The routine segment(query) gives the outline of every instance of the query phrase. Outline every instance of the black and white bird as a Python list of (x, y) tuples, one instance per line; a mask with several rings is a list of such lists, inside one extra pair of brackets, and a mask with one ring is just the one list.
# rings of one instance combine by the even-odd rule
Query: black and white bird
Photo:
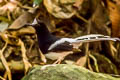
[[(48, 29), (44, 22), (40, 21), (36, 19), (35, 19), (32, 24), (30, 24), (36, 31), (37, 36), (40, 50), (42, 51), (42, 53), (46, 55), (46, 56), (51, 53), (52, 55), (55, 51), (56, 54), (58, 52), (62, 54), (62, 52), (69, 51), (67, 52), (71, 51), (70, 52), (73, 50), (74, 46), (73, 44), (77, 44), (75, 43), (79, 44), (85, 42), (89, 42), (100, 41), (104, 41), (108, 40), (113, 41), (120, 41), (120, 39), (118, 38), (111, 38), (110, 36), (106, 36), (99, 34), (93, 34), (82, 36), (75, 38), (64, 38), (56, 37), (56, 36), (51, 34)], [(63, 58), (61, 58), (58, 58), (59, 60)], [(66, 55), (62, 56), (64, 57)]]

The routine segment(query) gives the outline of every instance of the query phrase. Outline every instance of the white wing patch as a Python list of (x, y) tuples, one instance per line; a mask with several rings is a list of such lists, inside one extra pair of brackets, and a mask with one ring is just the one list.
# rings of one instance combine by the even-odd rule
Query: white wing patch
[(53, 49), (54, 48), (58, 45), (64, 43), (66, 41), (71, 43), (76, 42), (76, 40), (71, 38), (60, 38), (62, 39), (58, 40), (51, 45), (48, 49), (49, 50)]

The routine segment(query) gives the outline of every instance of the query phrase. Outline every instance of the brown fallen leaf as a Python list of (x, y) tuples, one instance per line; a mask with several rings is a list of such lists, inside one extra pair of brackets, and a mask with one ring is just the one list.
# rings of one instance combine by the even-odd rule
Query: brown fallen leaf
[(119, 4), (120, 6), (120, 0), (114, 0), (118, 6)]
[(120, 7), (116, 4), (112, 2), (109, 0), (107, 0), (107, 5), (109, 12), (109, 16), (112, 23), (112, 36), (115, 37), (120, 37)]
[(81, 57), (77, 60), (76, 65), (81, 66), (85, 66), (87, 60), (87, 56), (83, 56)]
[[(56, 17), (56, 18), (60, 18), (64, 19), (71, 18), (76, 12), (77, 11), (73, 8), (73, 4), (76, 2), (73, 0), (43, 0), (44, 5), (49, 13)], [(61, 7), (61, 5), (62, 5), (62, 6)]]
[(80, 8), (80, 6), (83, 2), (85, 0), (76, 0), (76, 2), (72, 5), (75, 7)]
[(29, 26), (29, 27), (18, 29), (7, 29), (9, 33), (13, 35), (14, 36), (18, 36), (26, 34), (35, 34), (35, 31), (33, 27)]
[(31, 22), (33, 20), (34, 16), (32, 13), (28, 12), (25, 12), (15, 20), (9, 27), (9, 28), (16, 29), (21, 27), (27, 23)]

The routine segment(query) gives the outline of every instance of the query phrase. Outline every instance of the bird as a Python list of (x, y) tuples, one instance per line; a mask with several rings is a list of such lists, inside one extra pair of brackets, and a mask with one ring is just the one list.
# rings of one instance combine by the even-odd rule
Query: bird
[[(45, 22), (43, 22), (39, 20), (36, 20), (35, 18), (35, 22), (32, 23), (31, 26), (35, 29), (37, 36), (39, 47), (43, 54), (44, 54), (51, 51), (59, 51), (57, 50), (63, 51), (67, 50), (67, 51), (72, 49), (74, 47), (70, 44), (68, 43), (70, 42), (65, 42), (64, 44), (60, 43), (62, 44), (58, 44), (60, 45), (53, 48), (55, 49), (49, 49), (51, 45), (57, 41), (58, 41), (62, 38), (58, 37), (57, 37), (51, 34), (47, 27), (44, 23)], [(29, 25), (31, 24), (27, 24)], [(38, 23), (35, 23), (36, 22)]]
[[(57, 37), (51, 33), (50, 32), (47, 27), (44, 21), (40, 20), (39, 20), (35, 18), (36, 19), (34, 19), (32, 24), (27, 24), (24, 26), (31, 26), (35, 29), (37, 36), (39, 47), (39, 48), (44, 55), (45, 53), (45, 56), (49, 56), (47, 55), (51, 53), (53, 54), (54, 52), (57, 53), (57, 52), (60, 53), (58, 59), (57, 57), (57, 62), (61, 61), (67, 54), (68, 56), (68, 53), (72, 53), (72, 50), (76, 47), (74, 47), (75, 45), (73, 44), (78, 44), (88, 42), (103, 41), (108, 41), (106, 40), (111, 41), (120, 41), (120, 39), (118, 38), (111, 38), (110, 36), (106, 36), (101, 34), (94, 34), (86, 35), (75, 38), (65, 38)], [(62, 53), (63, 51), (63, 55), (62, 57)]]
[(64, 38), (56, 37), (56, 36), (51, 34), (44, 22), (36, 19), (34, 19), (33, 23), (31, 25), (35, 30), (37, 35), (39, 46), (42, 52), (45, 53), (49, 51), (65, 50), (71, 50), (73, 47), (72, 43), (88, 42), (101, 41), (108, 41), (106, 40), (113, 41), (120, 41), (120, 39), (118, 38), (111, 38), (110, 36), (106, 36), (101, 34), (93, 34), (82, 36), (75, 38)]

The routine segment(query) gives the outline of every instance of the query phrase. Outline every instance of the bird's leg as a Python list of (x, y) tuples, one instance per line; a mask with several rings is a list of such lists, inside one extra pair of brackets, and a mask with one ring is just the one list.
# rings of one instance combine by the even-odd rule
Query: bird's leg
[[(58, 59), (53, 63), (56, 64), (60, 64), (63, 59), (64, 61), (64, 58), (68, 55), (73, 53), (73, 51), (65, 51), (60, 53), (58, 53), (62, 55), (58, 57)], [(57, 54), (57, 53), (56, 52), (56, 54)]]
[(6, 72), (5, 72), (7, 75), (9, 80), (13, 80), (12, 79), (11, 71), (5, 58), (3, 55), (3, 53), (7, 46), (7, 43), (5, 43), (5, 45), (2, 49), (1, 51), (0, 49), (0, 58), (6, 70)]
[(29, 63), (31, 62), (28, 62), (28, 59), (26, 55), (26, 49), (23, 42), (19, 39), (19, 44), (21, 47), (22, 55), (25, 68), (25, 74), (27, 72), (30, 67), (31, 67), (33, 66)]

